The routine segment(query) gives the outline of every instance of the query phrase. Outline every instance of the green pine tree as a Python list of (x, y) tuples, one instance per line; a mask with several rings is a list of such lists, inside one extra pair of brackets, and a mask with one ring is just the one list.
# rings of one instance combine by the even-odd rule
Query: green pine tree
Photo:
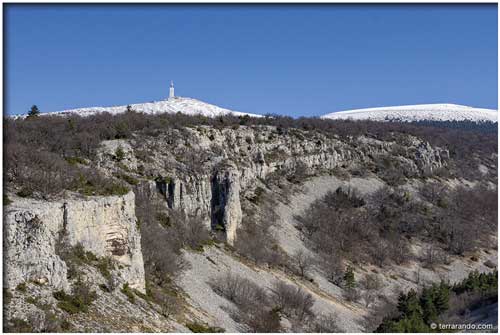
[(421, 298), (421, 304), (423, 312), (423, 318), (426, 322), (428, 325), (431, 321), (432, 322), (437, 320), (439, 314), (437, 309), (434, 303), (434, 292), (432, 288), (424, 288)]
[(35, 117), (39, 115), (40, 113), (40, 112), (37, 106), (35, 105), (33, 105), (30, 109), (28, 113), (28, 117)]
[(416, 313), (407, 318), (403, 319), (404, 328), (403, 332), (408, 333), (417, 333), (428, 332), (430, 331), (429, 327), (424, 321), (421, 315), (417, 313)]
[(440, 314), (449, 309), (449, 305), (450, 287), (447, 283), (443, 282), (442, 281), (439, 285), (435, 285), (434, 292), (435, 290), (434, 297), (434, 304), (436, 308), (438, 314)]
[(345, 288), (350, 289), (354, 289), (356, 286), (356, 284), (354, 272), (352, 267), (350, 266), (348, 266), (345, 273), (343, 278), (344, 282)]
[(415, 314), (422, 316), (423, 313), (420, 304), (418, 296), (415, 290), (411, 289), (406, 296), (403, 292), (398, 299), (398, 310), (405, 316), (409, 317)]

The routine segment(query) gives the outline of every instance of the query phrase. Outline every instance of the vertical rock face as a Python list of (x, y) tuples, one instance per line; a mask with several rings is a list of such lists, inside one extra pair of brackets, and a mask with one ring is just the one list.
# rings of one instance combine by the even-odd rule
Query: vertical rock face
[(61, 203), (46, 203), (31, 201), (27, 201), (23, 199), (22, 203), (12, 205), (5, 209), (4, 224), (4, 287), (15, 288), (18, 284), (30, 281), (49, 284), (57, 289), (67, 288), (67, 265), (56, 255), (56, 242), (63, 225), (63, 209)]
[(203, 216), (208, 214), (210, 210), (211, 191), (210, 184), (210, 178), (204, 175), (200, 176), (189, 176), (189, 175), (182, 178), (176, 178), (171, 180), (165, 185), (166, 193), (166, 200), (169, 208), (182, 211), (187, 214)]
[(65, 288), (68, 284), (66, 278), (67, 268), (65, 263), (57, 256), (56, 245), (60, 237), (64, 236), (71, 245), (81, 244), (87, 250), (100, 257), (110, 256), (122, 266), (119, 271), (120, 281), (128, 282), (130, 286), (144, 292), (145, 288), (144, 269), (140, 241), (140, 235), (136, 225), (134, 194), (131, 192), (124, 196), (96, 197), (85, 199), (71, 199), (64, 202), (47, 202), (28, 199), (16, 199), (12, 205), (8, 207), (5, 217), (5, 249), (6, 283), (8, 287), (14, 287), (20, 283), (32, 280), (45, 282), (57, 288)]
[(213, 230), (217, 230), (219, 226), (223, 226), (228, 244), (233, 245), (236, 235), (236, 231), (242, 220), (242, 212), (240, 202), (240, 186), (238, 170), (233, 167), (221, 170), (216, 172), (212, 179), (212, 199), (211, 224)]
[(86, 249), (101, 257), (110, 256), (123, 266), (119, 273), (124, 282), (128, 282), (130, 286), (141, 291), (145, 291), (143, 259), (141, 249), (140, 234), (136, 225), (135, 208), (135, 197), (133, 191), (123, 196), (102, 197), (86, 200), (72, 200), (65, 202), (66, 216), (65, 228), (68, 239), (72, 245), (79, 243)]

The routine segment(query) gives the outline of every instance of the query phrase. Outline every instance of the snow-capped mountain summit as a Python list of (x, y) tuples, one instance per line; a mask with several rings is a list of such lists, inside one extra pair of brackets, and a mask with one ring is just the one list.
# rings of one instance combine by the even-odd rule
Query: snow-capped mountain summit
[[(261, 116), (254, 114), (234, 111), (216, 106), (196, 99), (184, 97), (172, 97), (166, 100), (143, 103), (133, 104), (130, 105), (134, 111), (150, 114), (173, 113), (182, 112), (180, 113), (191, 115), (202, 115), (210, 117), (214, 117), (222, 115), (232, 114), (236, 116), (247, 115), (257, 117)], [(123, 106), (99, 107), (90, 107), (73, 109), (47, 113), (43, 114), (58, 115), (76, 114), (82, 116), (86, 116), (103, 112), (108, 112), (112, 114), (117, 114), (125, 112), (127, 109), (127, 105), (121, 105)]]
[(484, 121), (497, 122), (498, 112), (495, 110), (479, 108), (453, 104), (423, 104), (421, 105), (413, 105), (385, 107), (370, 108), (351, 110), (336, 112), (324, 115), (320, 118), (331, 119), (343, 119), (362, 120), (385, 121), (401, 121), (406, 122), (421, 121), (425, 120), (430, 121), (465, 121), (482, 122)]

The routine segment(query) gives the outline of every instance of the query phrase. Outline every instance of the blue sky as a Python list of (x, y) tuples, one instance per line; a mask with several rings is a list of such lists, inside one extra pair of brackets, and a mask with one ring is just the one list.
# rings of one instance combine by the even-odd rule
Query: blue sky
[(394, 105), (428, 103), (454, 103), (496, 109), (498, 85), (497, 5), (486, 5), (165, 5), (4, 5), (5, 108), (8, 114), (25, 113), (32, 104), (37, 104), (41, 111), (53, 111), (79, 107), (120, 105), (164, 99), (167, 95), (170, 78), (175, 81), (177, 95), (192, 97), (228, 108), (246, 112), (314, 116), (347, 109)]

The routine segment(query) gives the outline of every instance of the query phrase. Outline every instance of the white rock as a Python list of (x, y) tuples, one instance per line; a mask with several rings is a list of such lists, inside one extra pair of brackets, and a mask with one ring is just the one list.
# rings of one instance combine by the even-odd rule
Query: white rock
[(134, 193), (130, 192), (123, 196), (76, 198), (51, 202), (16, 198), (10, 206), (5, 216), (6, 238), (6, 280), (8, 287), (14, 287), (23, 282), (30, 281), (45, 282), (57, 288), (67, 288), (67, 267), (57, 254), (56, 245), (61, 235), (65, 237), (71, 245), (81, 244), (85, 249), (100, 257), (109, 256), (123, 266), (119, 271), (122, 282), (128, 282), (131, 287), (145, 292), (144, 268), (140, 240), (140, 234), (136, 225)]

